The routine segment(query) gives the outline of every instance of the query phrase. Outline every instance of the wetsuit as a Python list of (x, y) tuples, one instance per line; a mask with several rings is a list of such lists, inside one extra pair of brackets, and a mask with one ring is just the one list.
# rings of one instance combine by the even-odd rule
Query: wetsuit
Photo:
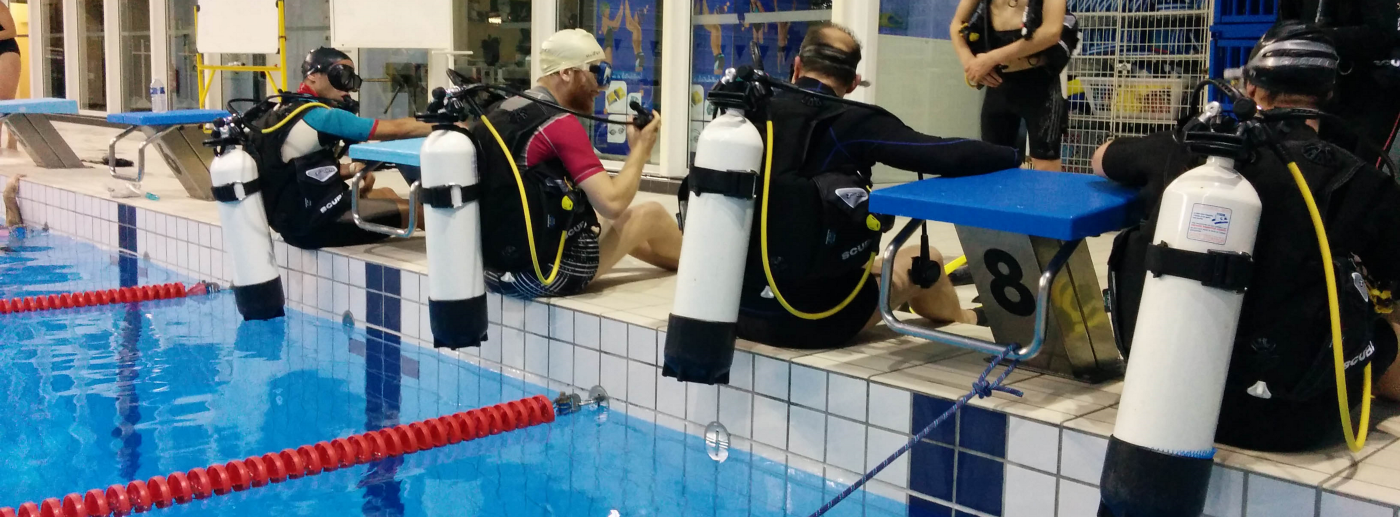
[[(339, 151), (344, 145), (373, 139), (377, 121), (360, 117), (342, 109), (313, 107), (293, 116), (300, 103), (285, 103), (274, 110), (258, 123), (258, 127), (269, 128), (290, 116), (299, 117), (271, 135), (261, 145), (259, 164), (270, 226), (279, 233), (288, 244), (305, 249), (348, 246), (379, 242), (388, 236), (363, 230), (356, 225), (350, 212), (352, 190), (339, 173)], [(364, 220), (388, 226), (402, 226), (401, 215), (396, 201), (385, 199), (359, 199), (360, 211)]]
[[(774, 120), (777, 128), (795, 128), (773, 137), (782, 144), (774, 150), (774, 191), (779, 182), (789, 183), (795, 189), (809, 188), (811, 195), (791, 201), (775, 201), (770, 208), (770, 248), (781, 248), (790, 235), (815, 225), (824, 240), (829, 233), (821, 228), (826, 221), (782, 221), (796, 213), (808, 213), (802, 203), (833, 203), (814, 182), (807, 188), (796, 178), (817, 178), (815, 182), (827, 182), (831, 173), (842, 173), (852, 185), (870, 187), (871, 169), (876, 162), (905, 170), (949, 177), (982, 174), (1015, 167), (1022, 162), (1017, 150), (974, 140), (942, 138), (916, 132), (891, 113), (878, 109), (838, 105), (793, 92), (779, 91), (771, 101), (768, 114), (756, 116)], [(850, 304), (830, 317), (814, 321), (793, 316), (771, 295), (758, 246), (760, 216), (756, 215), (743, 287), (737, 333), (744, 339), (787, 348), (834, 348), (848, 345), (876, 313), (879, 286), (873, 274)], [(854, 259), (837, 261), (838, 257), (804, 257), (792, 252), (771, 264), (782, 296), (796, 307), (809, 313), (830, 309), (847, 297), (866, 274), (865, 263), (879, 243), (878, 231), (860, 249), (848, 254)], [(833, 96), (836, 92), (817, 80), (802, 77), (796, 84), (805, 89)], [(782, 274), (796, 267), (808, 273), (795, 276)], [(808, 135), (805, 142), (796, 132), (805, 131)], [(846, 255), (847, 248), (834, 251), (836, 255)], [(762, 129), (766, 121), (755, 120)]]
[[(1394, 0), (1361, 0), (1333, 1), (1327, 3), (1332, 6), (1330, 26), (1323, 29), (1335, 44), (1343, 74), (1339, 75), (1334, 95), (1325, 110), (1346, 120), (1352, 131), (1323, 124), (1321, 133), (1323, 138), (1347, 149), (1366, 162), (1379, 167), (1379, 156), (1373, 148), (1359, 144), (1353, 131), (1387, 150), (1393, 146), (1400, 129), (1400, 79), (1379, 76), (1381, 69), (1376, 62), (1400, 59), (1400, 7)], [(1279, 20), (1296, 20), (1312, 23), (1316, 17), (1319, 0), (1281, 0), (1279, 7)], [(1388, 65), (1391, 74), (1400, 73), (1400, 64)]]
[[(1252, 163), (1243, 162), (1236, 167), (1251, 182), (1263, 204), (1254, 253), (1254, 273), (1244, 298), (1216, 440), (1226, 444), (1261, 450), (1301, 450), (1340, 435), (1325, 284), (1313, 228), (1303, 200), (1287, 168), (1268, 152), (1261, 152)], [(1277, 126), (1287, 148), (1303, 172), (1325, 218), (1334, 257), (1356, 256), (1376, 283), (1391, 284), (1400, 279), (1400, 188), (1392, 177), (1366, 165), (1337, 146), (1322, 141), (1309, 126), (1291, 122)], [(1114, 328), (1129, 353), (1145, 279), (1146, 249), (1151, 245), (1161, 198), (1169, 182), (1204, 161), (1177, 142), (1169, 131), (1150, 136), (1114, 139), (1105, 152), (1102, 169), (1111, 180), (1141, 188), (1149, 217), (1140, 227), (1123, 232), (1115, 241), (1109, 267), (1114, 290)], [(1344, 327), (1344, 332), (1373, 330), (1371, 363), (1377, 380), (1396, 357), (1396, 336), (1385, 322), (1376, 317), (1370, 330), (1364, 322)], [(1350, 402), (1360, 402), (1360, 366), (1347, 369)], [(1245, 391), (1262, 380), (1273, 396), (1262, 400)], [(1325, 380), (1306, 388), (1308, 378)]]
[[(21, 54), (16, 38), (13, 38), (0, 40), (0, 54), (9, 53), (14, 52), (12, 53)], [(4, 27), (0, 27), (0, 30), (4, 30)]]
[[(982, 140), (996, 144), (1021, 148), (1024, 142), (1018, 138), (1019, 127), (1024, 120), (1030, 143), (1029, 154), (1034, 159), (1056, 160), (1060, 159), (1062, 136), (1068, 128), (1068, 105), (1061, 92), (1059, 75), (1046, 66), (1039, 65), (1028, 69), (1013, 72), (999, 71), (1002, 81), (1000, 86), (987, 88), (980, 119)], [(1021, 39), (1021, 29), (1002, 31), (992, 31), (989, 38), (990, 50), (1003, 47)]]

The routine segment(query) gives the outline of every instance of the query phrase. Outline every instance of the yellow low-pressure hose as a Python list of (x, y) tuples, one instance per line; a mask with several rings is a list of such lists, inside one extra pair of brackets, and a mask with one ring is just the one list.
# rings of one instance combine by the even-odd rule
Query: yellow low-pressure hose
[(967, 263), (967, 257), (964, 255), (948, 263), (944, 268), (945, 275), (950, 274), (960, 267)]
[(768, 139), (765, 154), (764, 189), (764, 193), (760, 217), (760, 244), (763, 268), (768, 285), (776, 300), (791, 314), (799, 318), (809, 320), (821, 320), (838, 313), (850, 304), (861, 291), (869, 278), (877, 253), (873, 252), (865, 267), (865, 273), (850, 294), (841, 302), (831, 309), (817, 313), (803, 312), (790, 305), (781, 294), (771, 271), (768, 249), (768, 210), (770, 197), (770, 184), (772, 173), (772, 160), (774, 136), (774, 123), (769, 119), (766, 126)]
[(538, 255), (534, 239), (531, 215), (523, 178), (509, 148), (487, 117), (482, 117), (481, 120), (492, 135), (503, 151), (515, 177), (521, 200), (530, 254), (536, 276), (546, 286), (550, 285), (556, 280), (562, 261), (562, 256), (569, 229), (564, 229), (561, 233), (556, 259), (549, 275), (545, 276), (538, 260)]
[(1370, 363), (1365, 367), (1363, 377), (1363, 396), (1359, 430), (1354, 429), (1351, 421), (1350, 410), (1346, 385), (1342, 330), (1335, 272), (1329, 243), (1324, 224), (1312, 193), (1296, 163), (1289, 161), (1288, 168), (1303, 197), (1313, 224), (1322, 256), (1326, 282), (1336, 385), (1341, 422), (1347, 444), (1351, 451), (1358, 452), (1365, 444), (1370, 418), (1372, 373)]
[(298, 115), (304, 111), (317, 107), (326, 108), (331, 108), (327, 105), (322, 103), (309, 103), (301, 106), (292, 111), (288, 116), (283, 118), (280, 122), (270, 128), (262, 130), (262, 133), (267, 134), (274, 132), (281, 128)]

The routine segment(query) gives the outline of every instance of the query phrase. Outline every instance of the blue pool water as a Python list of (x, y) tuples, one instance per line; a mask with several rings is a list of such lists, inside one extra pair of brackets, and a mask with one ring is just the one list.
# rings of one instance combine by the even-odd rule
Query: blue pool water
[[(0, 506), (9, 506), (232, 460), (539, 394), (545, 389), (400, 340), (397, 336), (293, 312), (279, 321), (242, 323), (228, 293), (206, 297), (0, 317)], [(555, 423), (162, 510), (156, 514), (216, 516), (272, 515), (455, 516), (805, 516), (845, 486), (737, 449), (722, 464), (709, 458), (703, 439), (615, 411), (596, 411), (561, 417)], [(11, 235), (0, 253), (0, 298), (193, 280), (114, 252), (39, 231), (24, 236)], [(868, 493), (858, 493), (829, 515), (884, 517), (910, 514), (903, 503)]]

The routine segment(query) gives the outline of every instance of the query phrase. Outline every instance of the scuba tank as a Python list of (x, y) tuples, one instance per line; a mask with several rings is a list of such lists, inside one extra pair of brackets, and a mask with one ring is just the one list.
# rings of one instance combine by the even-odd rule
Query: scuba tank
[(216, 155), (209, 167), (213, 196), (217, 202), (227, 252), (232, 266), (231, 276), (237, 308), (245, 320), (265, 320), (283, 317), (285, 295), (273, 252), (271, 234), (260, 189), (257, 161), (245, 148), (247, 128), (242, 123), (260, 109), (255, 107), (243, 115), (236, 114), (213, 122), (215, 138), (205, 142), (206, 146), (215, 148)]
[(432, 279), (428, 294), (429, 317), (435, 346), (455, 349), (479, 346), (486, 338), (488, 323), (480, 218), (480, 194), (477, 145), (470, 132), (454, 124), (466, 118), (465, 106), (460, 102), (448, 99), (448, 91), (438, 87), (433, 93), (435, 100), (418, 119), (435, 124), (434, 130), (425, 140), (420, 152), (425, 226), (429, 274)]
[(1233, 121), (1219, 121), (1220, 104), (1212, 102), (1200, 120), (1216, 119), (1216, 131), (1186, 132), (1186, 143), (1193, 152), (1207, 155), (1206, 163), (1179, 176), (1163, 192), (1155, 234), (1146, 257), (1147, 276), (1140, 306), (1153, 308), (1139, 314), (1114, 431), (1108, 447), (1101, 485), (1102, 500), (1100, 514), (1113, 517), (1194, 516), (1202, 514), (1213, 464), (1214, 438), (1244, 296), (1252, 275), (1252, 258), (1262, 205), (1255, 188), (1233, 168), (1236, 162), (1249, 156), (1248, 125), (1233, 127)]
[(726, 383), (734, 352), (738, 314), (754, 214), (755, 199), (763, 163), (764, 141), (758, 130), (745, 116), (745, 112), (755, 110), (761, 84), (740, 81), (732, 68), (707, 98), (724, 112), (705, 126), (696, 146), (695, 161), (688, 180), (691, 195), (684, 210), (685, 230), (677, 275), (677, 284), (664, 352), (663, 375), (683, 382)]

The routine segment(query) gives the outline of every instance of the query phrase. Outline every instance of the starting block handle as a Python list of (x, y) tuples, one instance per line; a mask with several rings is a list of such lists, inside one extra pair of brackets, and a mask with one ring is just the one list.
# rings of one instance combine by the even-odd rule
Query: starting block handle
[[(880, 283), (880, 299), (879, 308), (882, 318), (890, 328), (901, 334), (993, 355), (1001, 354), (1006, 349), (1006, 345), (919, 326), (900, 321), (894, 314), (890, 296), (890, 283), (897, 253), (916, 232), (924, 221), (915, 219), (905, 225), (884, 251)], [(1040, 277), (1035, 304), (1035, 330), (1032, 342), (1010, 354), (1008, 358), (1022, 360), (1033, 358), (1039, 353), (1045, 341), (1047, 329), (1051, 287), (1055, 278), (1081, 243), (1082, 239), (1064, 242)]]
[(359, 206), (360, 192), (364, 178), (368, 174), (373, 172), (367, 167), (360, 171), (352, 178), (351, 183), (352, 196), (351, 201), (351, 212), (354, 223), (359, 227), (364, 230), (399, 238), (407, 238), (412, 236), (416, 229), (417, 223), (417, 208), (420, 202), (421, 192), (421, 182), (414, 182), (410, 187), (408, 219), (406, 227), (401, 229), (369, 222), (364, 220), (360, 213)]

